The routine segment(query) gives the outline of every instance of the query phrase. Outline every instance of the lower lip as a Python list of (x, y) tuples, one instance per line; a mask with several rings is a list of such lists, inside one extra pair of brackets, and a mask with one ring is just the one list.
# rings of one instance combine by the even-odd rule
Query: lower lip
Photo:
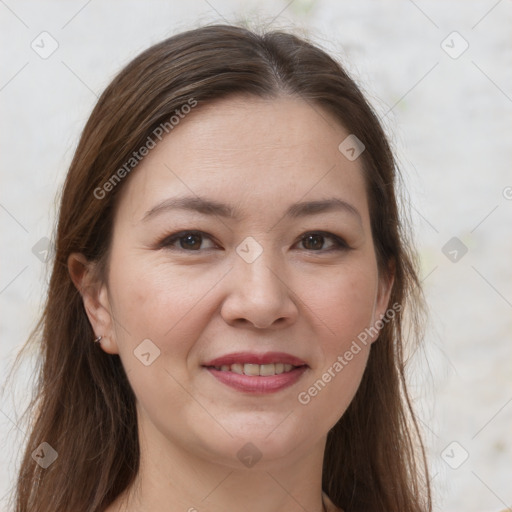
[(217, 379), (221, 382), (241, 392), (263, 394), (274, 393), (292, 385), (298, 381), (307, 368), (307, 366), (300, 366), (288, 372), (272, 376), (249, 376), (229, 371), (222, 371), (209, 367), (205, 368)]

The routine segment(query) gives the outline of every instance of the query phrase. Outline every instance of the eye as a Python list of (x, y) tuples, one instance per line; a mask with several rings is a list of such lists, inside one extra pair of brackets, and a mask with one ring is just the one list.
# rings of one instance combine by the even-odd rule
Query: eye
[(321, 232), (311, 232), (303, 235), (299, 242), (307, 251), (313, 251), (317, 252), (322, 251), (346, 250), (350, 248), (345, 241), (338, 236), (331, 233)]
[[(220, 247), (215, 243), (210, 236), (203, 232), (195, 230), (182, 231), (166, 236), (157, 246), (159, 249), (164, 248), (172, 250), (178, 250), (190, 252), (197, 252)], [(331, 233), (318, 231), (306, 233), (300, 238), (299, 242), (306, 251), (317, 252), (326, 252), (349, 249), (348, 244), (340, 237)]]
[[(182, 231), (171, 235), (164, 238), (158, 245), (159, 248), (175, 249), (187, 251), (198, 251), (204, 249), (209, 249), (217, 247), (210, 237), (204, 233), (199, 231)], [(205, 240), (210, 242), (209, 246), (204, 247)]]

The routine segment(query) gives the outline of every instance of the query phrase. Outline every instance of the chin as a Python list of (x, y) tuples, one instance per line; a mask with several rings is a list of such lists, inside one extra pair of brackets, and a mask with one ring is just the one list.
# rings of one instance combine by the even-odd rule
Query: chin
[[(280, 417), (281, 425), (278, 421), (271, 426), (267, 425), (263, 429), (259, 423), (254, 425), (242, 424), (228, 424), (224, 425), (226, 429), (233, 437), (223, 436), (219, 439), (208, 438), (203, 445), (217, 463), (221, 461), (227, 466), (238, 469), (257, 467), (258, 469), (267, 470), (280, 466), (283, 462), (300, 456), (300, 452), (307, 452), (308, 448), (304, 439), (298, 435), (304, 435), (303, 431), (299, 433), (300, 428), (290, 428), (290, 426), (284, 426), (283, 417)], [(314, 436), (311, 436), (311, 450), (314, 445)]]

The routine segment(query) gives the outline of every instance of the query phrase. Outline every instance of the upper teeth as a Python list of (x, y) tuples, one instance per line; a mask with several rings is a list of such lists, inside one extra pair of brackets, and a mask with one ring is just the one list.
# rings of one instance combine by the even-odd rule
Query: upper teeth
[(268, 376), (280, 374), (284, 372), (288, 372), (295, 368), (292, 364), (274, 363), (261, 365), (257, 364), (244, 364), (236, 363), (229, 365), (215, 366), (215, 370), (227, 371), (231, 371), (238, 374), (243, 374), (251, 376)]

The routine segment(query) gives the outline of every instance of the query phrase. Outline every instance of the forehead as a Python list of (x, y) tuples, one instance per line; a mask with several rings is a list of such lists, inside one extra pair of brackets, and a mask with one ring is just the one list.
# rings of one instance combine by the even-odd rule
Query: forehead
[(361, 159), (350, 161), (340, 153), (338, 146), (350, 133), (329, 113), (320, 107), (296, 98), (263, 99), (252, 97), (238, 97), (220, 100), (194, 110), (182, 119), (164, 139), (156, 145), (134, 170), (121, 195), (120, 208), (135, 218), (141, 218), (146, 210), (160, 200), (185, 194), (203, 196), (234, 204), (240, 209), (272, 210), (284, 202), (317, 199), (327, 196), (338, 195), (357, 203), (363, 214), (367, 207)]

